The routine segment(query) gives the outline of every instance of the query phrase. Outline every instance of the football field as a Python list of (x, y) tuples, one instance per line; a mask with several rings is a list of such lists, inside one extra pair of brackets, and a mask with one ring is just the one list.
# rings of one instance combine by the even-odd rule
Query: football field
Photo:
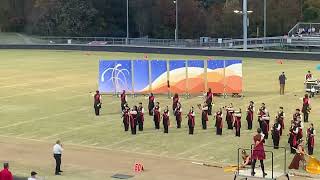
[[(213, 117), (209, 117), (209, 127), (206, 131), (201, 129), (201, 120), (200, 111), (196, 110), (196, 127), (194, 136), (188, 135), (187, 120), (183, 119), (181, 130), (175, 128), (175, 120), (171, 113), (170, 119), (172, 126), (169, 130), (169, 134), (164, 134), (162, 130), (154, 130), (152, 118), (145, 114), (145, 130), (135, 136), (123, 131), (119, 98), (109, 95), (105, 95), (101, 98), (103, 103), (100, 118), (94, 115), (92, 92), (98, 88), (98, 64), (100, 59), (143, 59), (144, 54), (127, 53), (66, 51), (16, 50), (0, 50), (0, 143), (3, 148), (0, 152), (0, 161), (9, 161), (13, 173), (26, 176), (31, 170), (35, 170), (47, 179), (110, 179), (111, 175), (118, 173), (133, 174), (133, 165), (136, 160), (144, 163), (146, 170), (145, 174), (138, 175), (133, 179), (187, 179), (183, 174), (194, 179), (207, 179), (205, 173), (212, 170), (190, 164), (192, 161), (201, 162), (223, 166), (237, 163), (237, 148), (250, 148), (255, 130), (248, 131), (245, 118), (245, 111), (250, 100), (255, 101), (256, 111), (264, 101), (272, 118), (272, 123), (280, 105), (286, 113), (284, 134), (279, 145), (287, 147), (288, 163), (292, 160), (287, 143), (289, 123), (295, 108), (302, 108), (302, 98), (304, 94), (304, 76), (309, 69), (315, 77), (319, 77), (320, 73), (316, 70), (317, 61), (305, 61), (283, 60), (282, 65), (274, 59), (263, 59), (214, 57), (218, 59), (243, 59), (243, 84), (244, 90), (242, 98), (220, 97), (215, 97), (213, 111), (232, 102), (235, 107), (243, 110), (241, 137), (236, 137), (234, 132), (226, 129), (226, 122), (224, 123), (223, 136), (219, 137), (215, 135), (215, 131)], [(54, 161), (51, 154), (52, 146), (57, 139), (61, 140), (65, 148), (62, 167), (65, 172), (63, 177), (54, 177)], [(320, 104), (317, 96), (311, 100), (312, 111), (309, 118), (309, 122), (314, 122), (316, 130), (320, 132), (318, 120)], [(209, 59), (204, 56), (192, 56), (148, 54), (149, 59)], [(194, 96), (189, 99), (181, 98), (184, 117), (191, 106), (195, 106), (203, 101), (202, 97)], [(278, 150), (273, 152), (275, 170), (281, 172), (283, 168), (284, 154), (282, 150)], [(284, 70), (288, 79), (284, 96), (279, 96), (279, 89), (278, 76)], [(132, 97), (128, 96), (129, 107), (142, 102), (147, 110), (147, 100), (144, 96)], [(162, 106), (167, 105), (171, 106), (171, 100), (166, 96), (155, 96)], [(320, 158), (320, 145), (316, 139), (315, 156)], [(267, 153), (266, 168), (271, 170), (271, 155)], [(197, 175), (185, 170), (194, 169), (202, 174)], [(272, 145), (271, 134), (265, 144)], [(254, 129), (259, 126), (255, 116)], [(305, 124), (304, 135), (306, 129), (310, 124)], [(157, 173), (164, 174), (157, 178)], [(184, 171), (180, 167), (186, 167)]]

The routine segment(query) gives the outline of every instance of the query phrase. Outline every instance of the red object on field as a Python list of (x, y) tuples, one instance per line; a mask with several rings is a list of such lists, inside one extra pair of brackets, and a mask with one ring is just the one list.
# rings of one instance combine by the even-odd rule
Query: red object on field
[(140, 172), (144, 171), (144, 168), (142, 163), (135, 163), (134, 167), (134, 171), (137, 173), (142, 173)]
[(282, 60), (278, 60), (277, 63), (279, 64), (283, 64), (283, 61)]
[(144, 54), (144, 59), (148, 59), (148, 55), (146, 54)]

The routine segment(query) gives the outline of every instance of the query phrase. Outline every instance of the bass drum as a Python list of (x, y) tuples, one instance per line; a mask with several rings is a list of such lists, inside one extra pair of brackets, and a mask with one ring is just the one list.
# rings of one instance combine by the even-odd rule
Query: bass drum
[(306, 171), (309, 173), (314, 174), (320, 174), (320, 161), (315, 158), (312, 156), (310, 156), (306, 167)]

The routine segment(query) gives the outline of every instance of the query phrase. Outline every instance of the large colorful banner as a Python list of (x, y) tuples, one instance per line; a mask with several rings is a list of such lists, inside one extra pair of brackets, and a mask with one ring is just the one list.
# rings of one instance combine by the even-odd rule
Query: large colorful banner
[(206, 91), (205, 87), (211, 88), (214, 93), (242, 93), (242, 60), (210, 60), (206, 61), (202, 60), (149, 60), (101, 60), (99, 67), (99, 90), (103, 93), (118, 93), (124, 90), (130, 93), (135, 93), (146, 94), (150, 92), (157, 93), (181, 93), (198, 94)]
[(152, 71), (151, 78), (151, 88), (153, 93), (167, 93), (168, 91), (168, 80), (167, 75), (168, 77), (167, 66), (167, 61), (163, 60), (152, 60), (151, 63), (151, 73)]
[(132, 92), (132, 75), (131, 60), (119, 60), (121, 61), (114, 60), (110, 60), (108, 61), (100, 61), (99, 72), (99, 89), (101, 92), (108, 93), (113, 93), (120, 92), (123, 90), (125, 90), (129, 92)]
[(226, 60), (225, 63), (225, 92), (228, 93), (241, 93), (242, 91), (242, 61), (240, 60)]
[(207, 82), (208, 88), (211, 88), (214, 93), (223, 93), (224, 91), (224, 60), (209, 60), (207, 66)]
[(134, 92), (137, 93), (141, 93), (145, 94), (149, 92), (149, 61), (145, 60), (136, 60), (134, 61), (133, 62), (133, 71), (134, 76), (133, 80), (134, 84)]
[(205, 90), (205, 74), (204, 61), (202, 60), (191, 60), (187, 61), (188, 70), (188, 74), (187, 85), (188, 83), (187, 89), (188, 93), (192, 94), (201, 92)]
[(174, 93), (185, 93), (186, 91), (186, 83), (187, 79), (186, 68), (186, 60), (173, 60), (169, 61), (169, 70), (170, 68), (169, 75), (169, 79), (170, 91)]

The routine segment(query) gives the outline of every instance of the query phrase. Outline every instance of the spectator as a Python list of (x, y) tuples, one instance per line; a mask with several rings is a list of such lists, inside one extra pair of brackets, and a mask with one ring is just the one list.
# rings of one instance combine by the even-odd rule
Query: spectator
[(1, 171), (0, 172), (0, 180), (13, 180), (13, 178), (12, 174), (9, 170), (9, 165), (8, 163), (4, 163), (3, 167), (5, 168)]
[(63, 149), (61, 144), (59, 139), (54, 146), (53, 149), (54, 158), (56, 162), (55, 175), (61, 175), (61, 172), (63, 172), (61, 169), (61, 158)]
[(28, 178), (28, 180), (37, 180), (36, 175), (38, 174), (36, 172), (32, 171), (31, 173), (31, 177)]
[(284, 72), (281, 72), (283, 73), (279, 76), (280, 90), (280, 95), (284, 95), (285, 86), (285, 82), (287, 79)]

